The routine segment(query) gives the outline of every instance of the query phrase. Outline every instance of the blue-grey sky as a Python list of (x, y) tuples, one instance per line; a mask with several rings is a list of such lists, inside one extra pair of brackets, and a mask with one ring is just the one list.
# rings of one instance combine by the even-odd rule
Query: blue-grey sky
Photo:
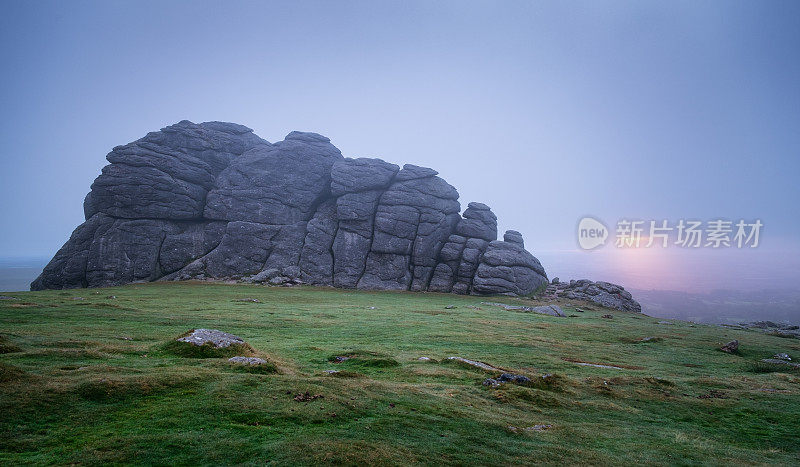
[[(549, 259), (560, 250), (575, 250), (575, 225), (587, 213), (613, 224), (618, 218), (667, 219), (761, 219), (764, 224), (759, 252), (702, 253), (691, 260), (728, 271), (719, 285), (736, 285), (738, 271), (761, 263), (766, 285), (787, 277), (796, 282), (800, 260), (800, 5), (797, 1), (465, 2), (405, 1), (401, 2), (7, 1), (0, 3), (0, 171), (0, 256), (52, 255), (82, 220), (82, 201), (111, 148), (183, 119), (195, 121), (224, 120), (245, 124), (269, 141), (279, 140), (293, 129), (326, 134), (348, 157), (366, 156), (433, 167), (460, 191), (463, 206), (472, 199), (490, 204), (500, 219), (500, 227), (521, 230), (531, 251)], [(575, 262), (604, 264), (601, 256), (583, 252)]]

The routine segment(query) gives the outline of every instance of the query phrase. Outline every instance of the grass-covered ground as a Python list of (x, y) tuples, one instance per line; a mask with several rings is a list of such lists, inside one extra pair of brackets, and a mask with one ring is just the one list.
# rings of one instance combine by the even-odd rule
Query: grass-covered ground
[[(193, 283), (155, 283), (104, 289), (11, 293), (20, 300), (0, 300), (0, 464), (49, 463), (68, 464), (127, 463), (160, 464), (303, 463), (480, 464), (540, 463), (599, 464), (800, 464), (800, 372), (756, 364), (780, 351), (800, 358), (800, 342), (754, 332), (679, 322), (669, 325), (644, 315), (596, 310), (581, 313), (562, 303), (569, 317), (559, 318), (480, 305), (481, 298), (450, 295)], [(252, 373), (228, 364), (225, 358), (191, 358), (177, 355), (169, 342), (192, 328), (215, 328), (242, 336), (257, 354), (277, 366)], [(454, 356), (469, 358), (534, 378), (530, 386), (507, 384), (494, 390), (480, 383), (492, 374), (445, 359)], [(741, 341), (740, 354), (731, 356), (716, 349), (733, 338)], [(325, 396), (301, 403), (294, 398), (303, 393)], [(603, 363), (623, 369), (597, 368), (575, 362)], [(354, 357), (342, 363), (332, 363), (334, 356)], [(542, 431), (523, 429), (537, 425), (552, 425)], [(513, 304), (525, 300), (492, 298)]]

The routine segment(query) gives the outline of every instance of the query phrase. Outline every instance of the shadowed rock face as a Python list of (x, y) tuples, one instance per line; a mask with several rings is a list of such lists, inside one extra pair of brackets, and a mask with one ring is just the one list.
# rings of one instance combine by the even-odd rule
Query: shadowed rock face
[(329, 139), (314, 133), (292, 132), (281, 142), (269, 144), (244, 126), (220, 122), (194, 123), (183, 121), (131, 143), (114, 148), (84, 202), (85, 220), (31, 285), (32, 290), (107, 286), (146, 281), (200, 279), (240, 279), (268, 270), (312, 284), (352, 288), (453, 292), (458, 293), (527, 295), (548, 282), (540, 262), (525, 250), (520, 232), (507, 231), (503, 241), (497, 241), (497, 218), (486, 204), (471, 202), (461, 216), (458, 192), (432, 169), (410, 165), (401, 167), (378, 159), (344, 157)]

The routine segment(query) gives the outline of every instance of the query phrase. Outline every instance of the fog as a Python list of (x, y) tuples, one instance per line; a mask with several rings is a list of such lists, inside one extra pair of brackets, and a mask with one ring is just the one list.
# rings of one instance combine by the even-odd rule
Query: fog
[[(268, 141), (280, 140), (293, 129), (325, 134), (347, 157), (374, 157), (432, 167), (460, 191), (462, 204), (477, 200), (492, 206), (502, 229), (517, 229), (551, 276), (613, 281), (634, 289), (706, 292), (714, 289), (755, 290), (798, 287), (800, 276), (799, 200), (800, 83), (800, 6), (795, 2), (693, 2), (596, 4), (592, 2), (549, 3), (353, 2), (172, 2), (4, 2), (0, 19), (0, 58), (4, 64), (0, 88), (0, 218), (0, 257), (51, 257), (83, 219), (82, 201), (110, 149), (177, 121), (231, 121), (247, 125)], [(758, 249), (665, 248), (633, 253), (607, 245), (598, 251), (582, 252), (576, 244), (576, 223), (587, 214), (613, 225), (620, 219), (762, 220), (764, 227)]]

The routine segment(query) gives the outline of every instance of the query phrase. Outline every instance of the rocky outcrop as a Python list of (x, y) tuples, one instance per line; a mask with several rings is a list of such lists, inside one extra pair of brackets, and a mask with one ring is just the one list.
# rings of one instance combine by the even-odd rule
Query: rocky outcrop
[(432, 169), (411, 165), (401, 167), (375, 158), (345, 158), (329, 139), (314, 133), (292, 132), (282, 141), (272, 144), (256, 136), (249, 128), (231, 123), (211, 122), (196, 124), (184, 120), (124, 146), (115, 147), (107, 157), (109, 163), (92, 185), (84, 203), (85, 220), (31, 285), (32, 290), (106, 286), (159, 280), (238, 279), (261, 283), (303, 283), (351, 288), (452, 292), (456, 293), (528, 295), (548, 282), (540, 262), (525, 250), (521, 233), (507, 230), (502, 242), (497, 240), (497, 218), (487, 205), (471, 202), (461, 215), (458, 192)]
[(552, 282), (545, 291), (545, 296), (552, 298), (562, 298), (592, 302), (603, 307), (624, 311), (641, 312), (641, 305), (635, 300), (629, 292), (619, 285), (601, 281), (594, 282), (585, 279), (579, 280), (571, 280), (567, 283), (554, 278)]

